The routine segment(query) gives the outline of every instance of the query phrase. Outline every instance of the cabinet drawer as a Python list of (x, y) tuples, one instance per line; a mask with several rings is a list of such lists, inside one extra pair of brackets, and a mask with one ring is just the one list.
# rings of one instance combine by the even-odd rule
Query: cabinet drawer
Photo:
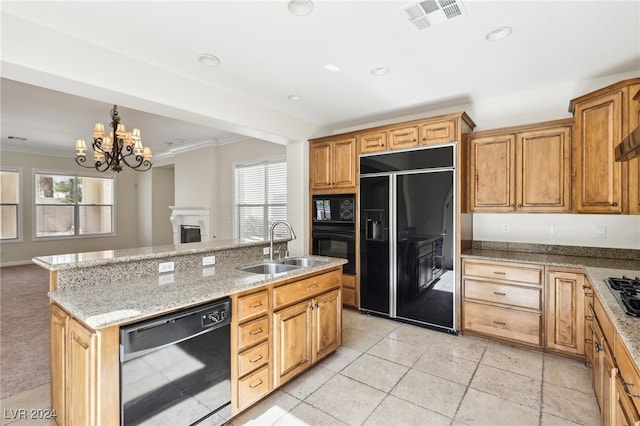
[(390, 149), (406, 148), (413, 147), (418, 145), (418, 132), (419, 134), (418, 126), (411, 126), (409, 127), (399, 128), (393, 129), (389, 131), (389, 140), (388, 144)]
[(269, 295), (267, 290), (256, 293), (238, 297), (237, 308), (238, 321), (242, 321), (249, 318), (265, 314), (268, 310), (269, 304)]
[(424, 145), (427, 144), (431, 144), (456, 141), (456, 138), (454, 133), (455, 129), (455, 120), (450, 120), (433, 123), (423, 124), (420, 127), (420, 144)]
[(637, 410), (640, 412), (640, 373), (637, 368), (626, 347), (619, 337), (615, 340), (615, 356), (620, 375), (621, 375), (624, 383), (626, 383), (626, 391), (635, 396), (631, 398)]
[(526, 308), (537, 309), (541, 309), (541, 289), (528, 287), (523, 287), (482, 281), (478, 281), (466, 278), (464, 279), (465, 297), (473, 299), (522, 307)]
[(464, 261), (464, 275), (471, 275), (479, 277), (512, 281), (534, 284), (541, 284), (542, 272), (542, 267), (533, 267), (525, 265), (498, 263), (484, 263), (469, 261)]
[(359, 136), (359, 140), (360, 152), (365, 153), (382, 151), (387, 149), (387, 131), (381, 131), (379, 132), (366, 133)]
[(310, 298), (332, 288), (341, 287), (342, 274), (337, 271), (331, 273), (320, 275), (297, 282), (277, 287), (273, 289), (274, 301), (274, 310), (291, 303)]
[(268, 393), (270, 389), (269, 384), (269, 371), (268, 366), (267, 365), (246, 377), (239, 380), (238, 383), (238, 404), (241, 409), (249, 405)]
[(541, 331), (541, 315), (481, 304), (466, 302), (464, 304), (464, 329), (473, 331), (499, 338), (508, 339), (540, 346), (541, 342), (540, 329)]
[(243, 349), (262, 340), (267, 338), (269, 334), (269, 322), (268, 317), (265, 316), (256, 320), (243, 324), (238, 327), (238, 348)]
[(343, 287), (349, 288), (355, 290), (356, 286), (356, 279), (355, 275), (349, 275), (343, 274), (342, 277), (342, 283)]
[(613, 345), (614, 339), (616, 334), (615, 329), (611, 323), (608, 316), (605, 312), (600, 300), (598, 297), (594, 297), (593, 304), (593, 308), (595, 316), (602, 331), (605, 338), (609, 344), (609, 345)]
[(269, 361), (269, 349), (268, 340), (262, 343), (245, 351), (238, 355), (238, 376), (242, 376), (260, 367)]

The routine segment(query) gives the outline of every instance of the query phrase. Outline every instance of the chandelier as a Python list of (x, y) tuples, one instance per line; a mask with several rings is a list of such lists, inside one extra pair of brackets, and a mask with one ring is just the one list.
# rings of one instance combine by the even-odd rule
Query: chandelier
[(110, 112), (111, 120), (110, 126), (113, 130), (105, 138), (105, 127), (103, 123), (95, 123), (92, 146), (94, 159), (94, 164), (85, 165), (87, 158), (86, 154), (87, 146), (85, 140), (80, 138), (76, 140), (76, 163), (85, 168), (94, 168), (100, 172), (104, 172), (110, 169), (119, 173), (125, 165), (137, 171), (147, 171), (152, 167), (151, 159), (152, 155), (150, 147), (143, 147), (139, 129), (134, 128), (132, 132), (127, 132), (124, 124), (120, 123), (120, 118), (116, 104)]

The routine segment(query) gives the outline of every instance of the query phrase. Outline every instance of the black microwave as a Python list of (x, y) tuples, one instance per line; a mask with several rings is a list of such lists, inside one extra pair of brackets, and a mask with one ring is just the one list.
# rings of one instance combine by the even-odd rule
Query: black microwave
[(316, 195), (312, 197), (313, 222), (340, 223), (355, 223), (355, 194), (347, 195)]

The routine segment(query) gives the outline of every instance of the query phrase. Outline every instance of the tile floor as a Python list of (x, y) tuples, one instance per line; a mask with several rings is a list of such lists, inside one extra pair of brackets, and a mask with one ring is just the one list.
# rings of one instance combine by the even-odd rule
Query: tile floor
[[(582, 363), (558, 357), (506, 346), (466, 336), (454, 336), (363, 314), (350, 310), (344, 310), (343, 346), (314, 368), (303, 374), (231, 422), (232, 426), (253, 425), (440, 425), (462, 426), (467, 425), (559, 425), (600, 425), (599, 412), (590, 381), (589, 371)], [(2, 400), (2, 426), (48, 425), (49, 421), (29, 419), (16, 420), (11, 409), (47, 408), (49, 400), (49, 383)]]

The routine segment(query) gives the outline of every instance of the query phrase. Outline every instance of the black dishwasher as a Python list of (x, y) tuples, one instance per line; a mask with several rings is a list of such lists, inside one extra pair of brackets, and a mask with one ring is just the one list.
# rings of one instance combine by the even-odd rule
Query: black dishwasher
[(122, 425), (189, 425), (200, 423), (209, 425), (222, 424), (230, 418), (230, 327), (231, 307), (229, 298), (217, 301), (121, 327), (120, 332), (120, 415)]

